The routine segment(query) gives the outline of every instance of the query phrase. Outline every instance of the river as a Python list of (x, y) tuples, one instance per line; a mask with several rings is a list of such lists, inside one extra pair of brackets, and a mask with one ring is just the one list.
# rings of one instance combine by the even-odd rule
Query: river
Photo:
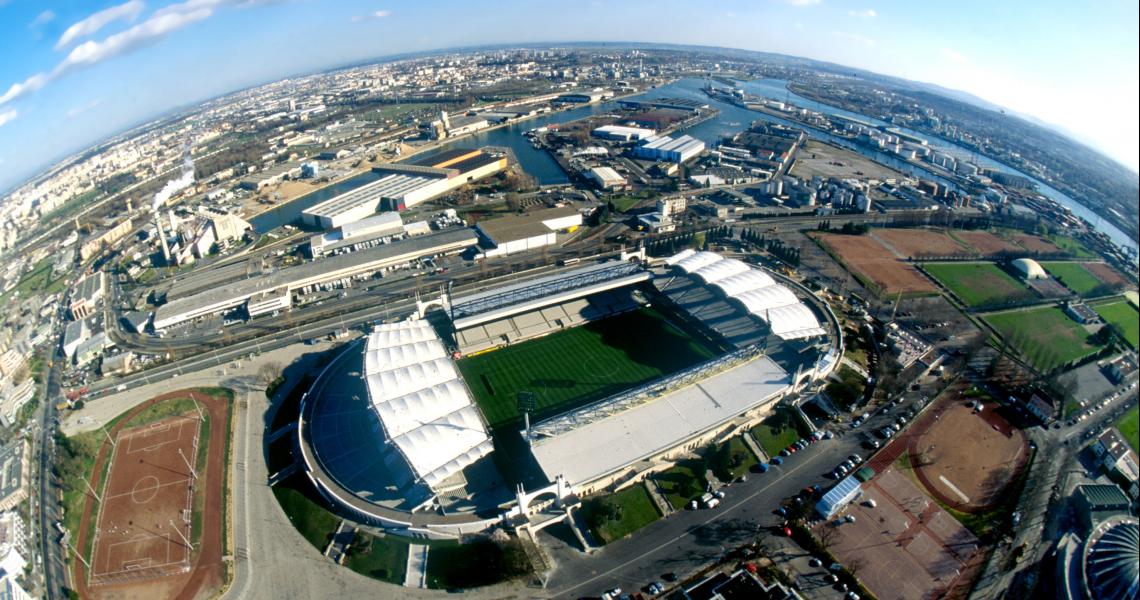
[[(552, 113), (472, 135), (443, 145), (431, 153), (453, 148), (477, 148), (485, 146), (510, 147), (524, 170), (544, 186), (569, 182), (567, 175), (545, 150), (536, 150), (522, 133), (530, 129), (570, 121), (616, 109), (616, 103), (607, 102)], [(753, 121), (762, 120), (803, 128), (797, 123), (709, 98), (702, 90), (706, 80), (696, 78), (685, 78), (629, 98), (635, 100), (667, 97), (684, 98), (706, 102), (721, 112), (714, 117), (683, 132), (712, 145), (722, 137), (741, 131)], [(899, 126), (900, 131), (926, 139), (932, 149), (975, 161), (980, 166), (990, 167), (1025, 177), (1036, 183), (1041, 193), (1067, 207), (1122, 246), (1137, 247), (1137, 243), (1112, 224), (1058, 190), (1014, 168), (994, 161), (948, 141)], [(258, 215), (251, 220), (256, 231), (262, 232), (298, 219), (303, 209), (376, 179), (378, 175), (368, 172), (316, 191)], [(855, 118), (879, 125), (888, 125), (883, 121), (804, 98), (788, 90), (786, 80), (767, 79), (738, 83), (748, 93), (790, 103), (819, 112)], [(809, 136), (852, 150), (906, 174), (935, 180), (953, 189), (958, 187), (955, 183), (901, 159), (863, 147), (845, 138), (809, 129)]]

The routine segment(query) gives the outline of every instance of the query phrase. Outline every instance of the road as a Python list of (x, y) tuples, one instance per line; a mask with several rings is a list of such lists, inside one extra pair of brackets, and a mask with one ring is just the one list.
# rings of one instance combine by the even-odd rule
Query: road
[[(63, 590), (68, 581), (61, 555), (62, 548), (58, 541), (61, 535), (54, 523), (62, 521), (62, 513), (58, 500), (59, 486), (54, 476), (52, 467), (55, 457), (55, 437), (57, 413), (54, 400), (59, 397), (59, 364), (62, 359), (53, 355), (50, 366), (44, 371), (44, 381), (39, 392), (40, 404), (36, 419), (37, 430), (35, 435), (37, 442), (33, 447), (36, 457), (36, 473), (34, 506), (32, 527), (38, 539), (38, 558), (43, 579), (43, 595), (49, 599), (67, 597)], [(62, 319), (62, 308), (57, 316)]]

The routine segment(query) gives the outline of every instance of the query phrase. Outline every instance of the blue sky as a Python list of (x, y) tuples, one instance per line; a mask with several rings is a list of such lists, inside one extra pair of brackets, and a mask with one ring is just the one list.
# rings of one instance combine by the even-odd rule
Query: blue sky
[(0, 0), (0, 190), (43, 169), (50, 161), (167, 110), (253, 84), (354, 61), (412, 51), (480, 44), (580, 40), (663, 42), (718, 45), (816, 58), (955, 88), (1053, 124), (1135, 170), (1138, 164), (1138, 3), (1112, 0), (1019, 2), (984, 0), (941, 2), (850, 0), (744, 0), (723, 2), (604, 0), (501, 0), (491, 3), (440, 1), (219, 0), (72, 2)]

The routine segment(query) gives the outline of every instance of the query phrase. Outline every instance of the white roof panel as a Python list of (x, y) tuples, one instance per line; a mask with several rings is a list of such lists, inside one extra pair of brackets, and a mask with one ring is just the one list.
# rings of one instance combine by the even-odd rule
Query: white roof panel
[(695, 249), (687, 248), (664, 260), (668, 266), (674, 266), (679, 262), (695, 254)]
[(380, 325), (369, 337), (364, 358), (364, 373), (369, 399), (389, 440), (393, 442), (418, 478), (433, 488), (494, 449), (484, 423), (444, 346), (433, 328), (422, 320)]
[(799, 300), (789, 288), (779, 284), (775, 284), (743, 292), (733, 297), (742, 303), (749, 312), (756, 314), (779, 307), (798, 304)]
[(711, 283), (752, 270), (747, 264), (737, 259), (724, 259), (712, 263), (696, 270), (693, 274), (701, 278), (706, 284)]
[(699, 269), (707, 266), (723, 259), (720, 255), (712, 252), (700, 251), (692, 255), (677, 262), (676, 266), (686, 273), (692, 273)]
[(735, 297), (744, 292), (751, 290), (773, 285), (775, 280), (765, 272), (753, 269), (716, 281), (713, 285), (718, 288), (728, 297)]

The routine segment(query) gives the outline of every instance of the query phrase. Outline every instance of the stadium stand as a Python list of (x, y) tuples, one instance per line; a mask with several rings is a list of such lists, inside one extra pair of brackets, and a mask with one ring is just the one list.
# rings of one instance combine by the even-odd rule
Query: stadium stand
[(386, 439), (395, 445), (417, 478), (434, 491), (448, 485), (448, 481), (466, 467), (494, 450), (486, 426), (436, 332), (426, 321), (417, 320), (381, 325), (369, 336), (365, 352), (364, 375), (369, 400), (380, 420)]
[(456, 339), (460, 352), (465, 355), (475, 354), (503, 346), (535, 338), (589, 322), (637, 309), (641, 305), (635, 298), (631, 287), (607, 291), (536, 310), (473, 326), (456, 333)]
[[(713, 252), (685, 250), (666, 260), (666, 265), (687, 276), (654, 280), (659, 289), (676, 304), (739, 347), (759, 342), (756, 337), (748, 334), (748, 326), (741, 320), (745, 314), (766, 323), (769, 332), (783, 340), (803, 339), (825, 335), (826, 331), (810, 308), (801, 302), (789, 288), (776, 282), (771, 276), (736, 259), (725, 259)], [(739, 304), (744, 310), (739, 312), (730, 304)], [(723, 299), (712, 293), (712, 289), (718, 290)]]

